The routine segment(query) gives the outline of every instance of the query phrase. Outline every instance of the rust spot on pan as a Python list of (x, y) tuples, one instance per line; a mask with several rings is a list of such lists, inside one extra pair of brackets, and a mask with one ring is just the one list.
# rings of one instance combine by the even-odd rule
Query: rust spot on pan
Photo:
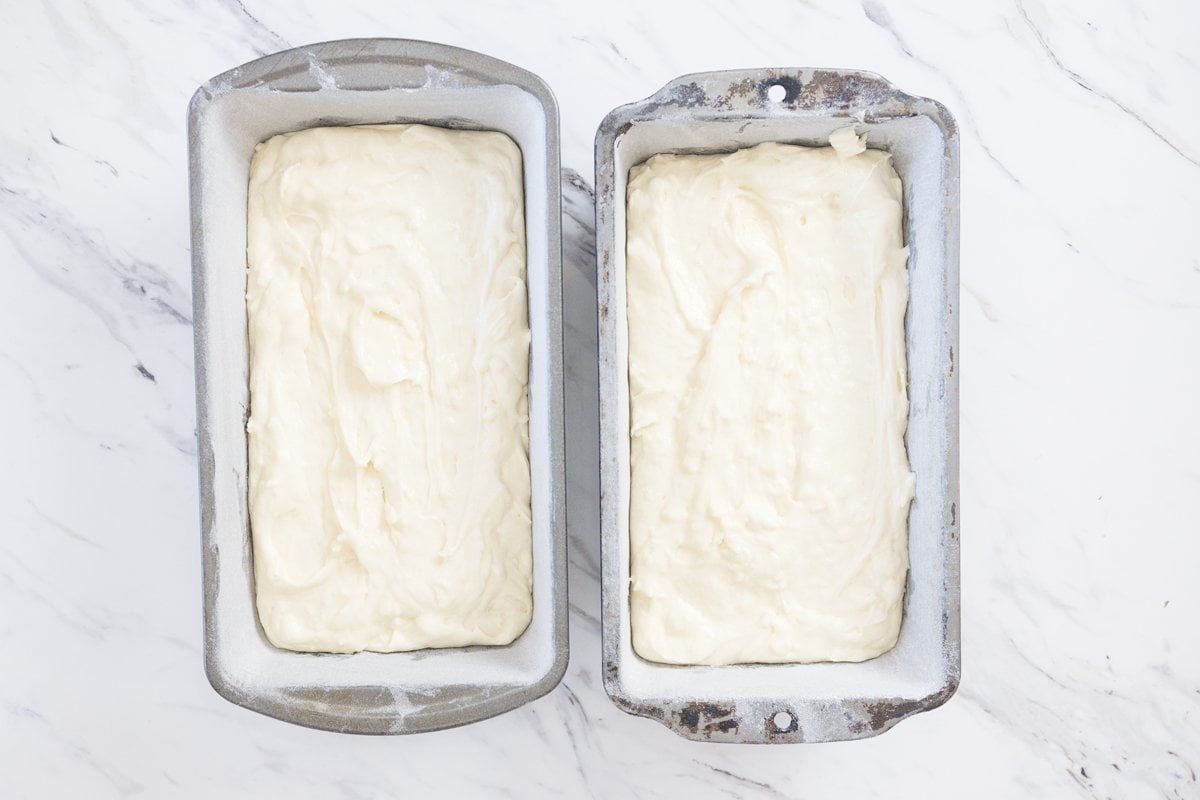
[(912, 714), (925, 709), (927, 704), (921, 700), (896, 703), (887, 702), (866, 704), (865, 709), (868, 715), (868, 723), (871, 728), (877, 731), (883, 731), (889, 729), (898, 721)]
[(665, 716), (664, 710), (662, 706), (651, 703), (645, 703), (633, 701), (626, 697), (617, 695), (610, 695), (610, 698), (621, 708), (628, 713), (638, 716), (654, 719), (662, 720)]
[(711, 107), (717, 110), (731, 110), (733, 106), (734, 97), (745, 97), (757, 93), (761, 95), (760, 104), (765, 104), (765, 89), (759, 90), (759, 81), (753, 78), (747, 78), (729, 86), (728, 94), (716, 96), (710, 103)]
[(757, 91), (760, 105), (768, 105), (768, 92), (774, 86), (781, 86), (785, 91), (784, 96), (780, 102), (787, 104), (794, 104), (797, 98), (803, 93), (804, 85), (797, 79), (791, 76), (781, 75), (757, 83)]
[(784, 85), (788, 93), (784, 101), (790, 103), (803, 99), (806, 103), (858, 106), (869, 106), (887, 99), (886, 95), (891, 92), (885, 92), (879, 82), (860, 75), (818, 71), (808, 83), (802, 83), (792, 78), (781, 78), (775, 82)]
[(867, 722), (854, 716), (851, 712), (847, 711), (843, 714), (847, 722), (846, 726), (848, 731), (857, 736), (861, 736), (862, 734), (866, 733), (869, 728)]
[(705, 702), (691, 702), (686, 704), (677, 713), (679, 725), (693, 733), (708, 737), (717, 734), (737, 733), (740, 722), (733, 707)]
[(799, 722), (797, 716), (789, 711), (780, 711), (767, 716), (764, 721), (764, 729), (767, 733), (768, 738), (773, 740), (783, 737), (788, 737), (799, 732)]
[(672, 99), (673, 103), (685, 108), (689, 108), (704, 105), (708, 98), (706, 92), (698, 83), (693, 82), (688, 84), (680, 86), (672, 93)]
[(746, 78), (730, 86), (729, 93), (729, 97), (740, 96), (745, 96), (752, 93), (756, 90), (758, 82), (752, 78)]
[[(862, 709), (865, 714), (865, 724), (877, 732), (884, 732), (901, 720), (916, 713), (932, 709), (941, 705), (954, 694), (956, 683), (950, 683), (939, 691), (922, 699), (911, 701), (901, 701), (897, 700), (862, 703)], [(857, 732), (863, 732), (861, 726)]]

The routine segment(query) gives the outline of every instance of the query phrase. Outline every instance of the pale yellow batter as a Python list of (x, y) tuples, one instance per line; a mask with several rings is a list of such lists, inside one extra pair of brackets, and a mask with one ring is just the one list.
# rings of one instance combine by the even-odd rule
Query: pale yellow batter
[(501, 133), (453, 131), (416, 124), (311, 129), (273, 137), (255, 150), (249, 186), (247, 299), (250, 351), (249, 485), (257, 606), (266, 635), (277, 647), (305, 651), (351, 652), (510, 643), (531, 619), (532, 560), (527, 400), (529, 346), (521, 157), (513, 141)]
[(885, 152), (866, 149), (851, 129), (831, 136), (834, 147), (810, 148), (770, 143), (726, 155), (659, 155), (630, 171), (627, 211), (627, 290), (631, 432), (631, 605), (633, 646), (641, 657), (658, 662), (713, 665), (750, 662), (862, 661), (888, 651), (898, 638), (907, 565), (907, 516), (913, 484), (903, 440), (907, 418), (904, 318), (907, 302), (906, 251), (902, 243), (902, 186)]

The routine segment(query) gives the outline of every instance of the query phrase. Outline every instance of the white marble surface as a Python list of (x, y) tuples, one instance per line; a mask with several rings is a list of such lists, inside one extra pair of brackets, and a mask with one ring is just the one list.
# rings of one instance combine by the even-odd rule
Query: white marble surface
[[(482, 797), (1200, 797), (1200, 351), (1200, 6), (1188, 1), (839, 3), (832, 0), (659, 3), (638, 2), (350, 3), (269, 0), (175, 3), (7, 3), (0, 35), (3, 112), (0, 116), (0, 478), (0, 795), (7, 797), (380, 797), (388, 795)], [(265, 52), (314, 41), (367, 34), (425, 38), (481, 50), (545, 75), (562, 104), (564, 165), (590, 179), (592, 134), (605, 112), (691, 70), (764, 65), (860, 67), (880, 72), (908, 91), (944, 100), (962, 123), (962, 453), (964, 682), (953, 701), (874, 740), (824, 746), (748, 747), (690, 744), (652, 722), (624, 715), (606, 699), (599, 678), (596, 512), (586, 460), (594, 457), (594, 376), (588, 359), (591, 211), (585, 193), (568, 192), (569, 401), (576, 468), (572, 481), (572, 659), (563, 685), (537, 703), (469, 728), (397, 739), (342, 736), (290, 726), (232, 706), (209, 689), (202, 666), (184, 107), (193, 89), (208, 77)]]

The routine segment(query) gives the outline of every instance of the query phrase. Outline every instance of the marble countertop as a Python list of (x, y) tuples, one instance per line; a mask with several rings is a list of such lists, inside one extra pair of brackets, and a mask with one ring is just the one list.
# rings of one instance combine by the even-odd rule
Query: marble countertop
[[(832, 0), (660, 3), (637, 2), (355, 3), (267, 0), (177, 3), (14, 3), (0, 29), (4, 111), (0, 119), (0, 438), (5, 454), (0, 476), (0, 777), (5, 797), (381, 797), (391, 795), (470, 797), (1200, 797), (1200, 354), (1200, 6), (1187, 2), (836, 2)], [(565, 252), (571, 464), (571, 660), (564, 682), (547, 697), (500, 717), (460, 729), (401, 738), (368, 738), (307, 731), (228, 704), (209, 687), (203, 671), (184, 110), (192, 91), (207, 78), (264, 53), (314, 41), (372, 35), (430, 39), (479, 50), (544, 75), (561, 102), (563, 165), (586, 179), (566, 182)], [(907, 91), (943, 100), (962, 124), (961, 446), (963, 683), (955, 699), (875, 739), (841, 744), (761, 747), (695, 744), (618, 710), (605, 696), (599, 674), (597, 524), (594, 492), (595, 408), (592, 215), (589, 192), (593, 132), (606, 112), (690, 71), (765, 65), (853, 67), (879, 72)]]

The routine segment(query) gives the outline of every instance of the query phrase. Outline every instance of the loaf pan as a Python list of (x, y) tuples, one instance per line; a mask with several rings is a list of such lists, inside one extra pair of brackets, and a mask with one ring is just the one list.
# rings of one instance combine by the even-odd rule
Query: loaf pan
[[(561, 679), (568, 657), (562, 385), (559, 130), (557, 104), (547, 85), (533, 74), (475, 52), (427, 42), (389, 39), (361, 39), (314, 44), (266, 56), (213, 78), (196, 92), (189, 106), (188, 121), (203, 572), (206, 671), (216, 691), (234, 703), (289, 722), (333, 731), (386, 734), (428, 731), (477, 721), (516, 707), (549, 691)], [(251, 544), (247, 504), (248, 349), (245, 299), (247, 181), (254, 145), (276, 134), (317, 126), (417, 122), (453, 128), (498, 130), (518, 143), (523, 157), (531, 350), (529, 392), (533, 551), (533, 618), (527, 630), (510, 646), (433, 649), (406, 653), (308, 654), (276, 649), (266, 640), (255, 611)]]
[[(883, 732), (902, 719), (944, 703), (956, 690), (960, 671), (959, 586), (957, 318), (958, 293), (958, 132), (952, 116), (937, 102), (904, 94), (875, 74), (851, 71), (808, 69), (755, 69), (687, 75), (672, 82), (648, 99), (615, 109), (603, 120), (596, 137), (596, 165), (599, 346), (603, 676), (608, 695), (626, 712), (656, 719), (685, 738), (718, 742), (773, 743), (830, 741), (863, 738)], [(832, 131), (854, 123), (870, 147), (889, 151), (904, 188), (904, 237), (909, 250), (909, 305), (905, 322), (910, 404), (906, 443), (916, 485), (909, 518), (909, 569), (899, 642), (890, 652), (863, 663), (757, 664), (710, 667), (665, 665), (641, 659), (632, 649), (630, 624), (629, 465), (629, 408), (625, 274), (625, 201), (628, 170), (656, 153), (724, 153), (770, 140), (822, 147)]]

